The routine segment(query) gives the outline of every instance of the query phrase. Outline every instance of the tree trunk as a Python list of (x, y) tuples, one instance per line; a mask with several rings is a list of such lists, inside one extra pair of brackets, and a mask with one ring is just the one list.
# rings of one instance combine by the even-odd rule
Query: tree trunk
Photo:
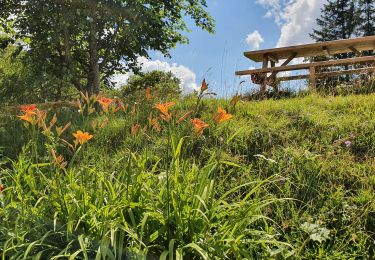
[(95, 95), (99, 94), (100, 90), (100, 72), (99, 68), (98, 49), (98, 36), (97, 27), (96, 10), (96, 6), (95, 2), (91, 5), (93, 17), (90, 25), (89, 46), (89, 53), (90, 57), (89, 66), (89, 72), (87, 78), (87, 84), (86, 89), (89, 95)]

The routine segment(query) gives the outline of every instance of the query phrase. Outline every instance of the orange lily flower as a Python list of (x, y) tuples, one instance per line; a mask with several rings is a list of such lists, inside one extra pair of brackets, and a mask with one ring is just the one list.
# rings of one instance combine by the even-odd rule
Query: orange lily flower
[(0, 191), (1, 193), (4, 189), (5, 190), (6, 187), (4, 185), (0, 185)]
[(35, 125), (36, 123), (36, 121), (33, 115), (34, 114), (27, 113), (25, 114), (17, 117), (21, 118), (19, 119), (22, 120), (31, 124), (31, 125)]
[(220, 106), (218, 109), (218, 113), (214, 119), (216, 123), (221, 123), (229, 120), (234, 116), (228, 113), (223, 109)]
[(33, 104), (29, 104), (31, 105), (23, 105), (19, 107), (20, 111), (26, 114), (35, 114), (35, 110), (37, 110), (37, 105)]
[(194, 125), (194, 130), (197, 135), (202, 135), (205, 128), (209, 127), (209, 125), (203, 121), (197, 118), (193, 119), (192, 118), (192, 122)]
[(167, 102), (169, 103), (161, 104), (155, 104), (155, 106), (154, 107), (160, 111), (162, 113), (161, 118), (166, 121), (169, 121), (170, 117), (171, 119), (171, 114), (169, 112), (169, 108), (174, 106), (175, 104), (175, 102)]
[(93, 138), (93, 135), (91, 135), (87, 132), (83, 132), (79, 130), (75, 133), (73, 133), (73, 135), (76, 139), (74, 143), (75, 143), (76, 146), (78, 143), (82, 145), (88, 141)]
[(106, 98), (107, 97), (102, 97), (97, 100), (101, 105), (104, 112), (108, 112), (109, 111), (109, 107), (114, 101), (114, 99)]

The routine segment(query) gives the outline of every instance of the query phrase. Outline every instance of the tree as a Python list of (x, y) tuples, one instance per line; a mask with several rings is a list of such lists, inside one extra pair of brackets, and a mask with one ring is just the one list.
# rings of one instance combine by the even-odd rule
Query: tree
[(72, 83), (77, 90), (91, 94), (99, 92), (101, 84), (108, 82), (113, 74), (137, 69), (137, 57), (142, 56), (148, 57), (149, 50), (160, 51), (163, 55), (169, 56), (169, 50), (179, 43), (187, 43), (188, 39), (182, 33), (189, 30), (183, 19), (191, 18), (197, 26), (209, 32), (213, 32), (214, 22), (205, 9), (206, 5), (206, 0), (73, 0), (29, 0), (25, 1), (13, 0), (0, 0), (0, 23), (4, 30), (14, 30), (27, 44), (27, 50), (33, 58), (37, 67), (42, 68), (47, 68), (57, 76)]
[(39, 70), (33, 66), (33, 64), (29, 58), (28, 53), (20, 46), (4, 34), (0, 36), (0, 103), (15, 104), (63, 100), (69, 93), (72, 94), (74, 89), (70, 84), (67, 84), (58, 78), (48, 74), (48, 72)]
[[(356, 4), (358, 2), (354, 0), (328, 0), (327, 4), (324, 5), (321, 11), (321, 16), (316, 20), (317, 26), (310, 35), (315, 41), (320, 42), (352, 38), (356, 33), (360, 19), (360, 13)], [(350, 79), (349, 74), (344, 76), (338, 76), (327, 79), (318, 79), (318, 89), (322, 88), (325, 90), (333, 88), (337, 85), (337, 81), (344, 81), (348, 82)], [(345, 59), (353, 56), (353, 54), (342, 53), (334, 55), (333, 59)], [(311, 58), (312, 61), (321, 61), (328, 60), (330, 57), (322, 56), (321, 56)], [(319, 68), (318, 72), (326, 71), (331, 69), (325, 68)], [(347, 70), (349, 66), (343, 66), (343, 69)]]
[(131, 96), (136, 98), (139, 97), (144, 97), (146, 92), (146, 88), (150, 88), (152, 96), (159, 98), (157, 99), (165, 100), (178, 97), (181, 93), (180, 85), (181, 81), (177, 78), (170, 72), (156, 71), (152, 71), (145, 73), (141, 73), (138, 75), (134, 75), (130, 77), (126, 85), (121, 88), (122, 95), (127, 98)]
[(359, 36), (370, 36), (375, 35), (375, 4), (374, 0), (359, 0), (359, 10), (361, 14), (360, 16), (359, 27)]
[(351, 38), (354, 34), (359, 22), (360, 14), (355, 4), (355, 0), (328, 0), (328, 3), (324, 5), (321, 11), (322, 12), (321, 17), (316, 20), (318, 28), (313, 30), (313, 33), (310, 34), (311, 37), (318, 42), (327, 41), (337, 40), (342, 39), (347, 39)]

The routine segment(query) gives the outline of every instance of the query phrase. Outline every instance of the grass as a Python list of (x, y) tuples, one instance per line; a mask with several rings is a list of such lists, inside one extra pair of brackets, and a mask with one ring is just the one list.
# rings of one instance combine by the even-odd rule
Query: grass
[[(105, 115), (95, 113), (84, 117), (72, 109), (56, 109), (49, 111), (46, 122), (56, 113), (59, 126), (71, 121), (73, 126), (60, 137), (26, 127), (14, 116), (3, 115), (0, 119), (0, 146), (2, 150), (0, 169), (0, 183), (6, 188), (0, 194), (0, 252), (3, 259), (134, 259), (224, 259), (295, 259), (368, 259), (375, 256), (375, 94), (340, 97), (308, 96), (294, 99), (241, 102), (234, 106), (225, 100), (203, 100), (196, 109), (196, 100), (192, 97), (181, 100), (171, 109), (174, 115), (170, 122), (160, 121), (161, 133), (147, 126), (150, 111), (156, 117), (159, 112), (152, 107), (157, 100), (144, 100), (126, 110)], [(95, 137), (77, 149), (69, 149), (60, 139), (73, 143), (72, 131), (87, 130)], [(234, 115), (232, 120), (216, 125), (213, 119), (219, 105)], [(200, 135), (194, 134), (190, 120), (194, 115), (211, 125)], [(68, 162), (65, 168), (53, 163), (52, 148)], [(185, 120), (176, 126), (177, 119), (187, 111), (196, 111)], [(130, 129), (140, 123), (138, 131)], [(93, 128), (93, 122), (102, 127)]]

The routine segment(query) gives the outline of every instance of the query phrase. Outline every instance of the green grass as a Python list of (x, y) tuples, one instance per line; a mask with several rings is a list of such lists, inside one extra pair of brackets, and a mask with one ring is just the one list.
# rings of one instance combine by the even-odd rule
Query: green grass
[[(104, 128), (93, 130), (91, 124), (95, 120), (104, 120), (105, 116), (94, 114), (83, 118), (75, 111), (64, 109), (49, 111), (49, 119), (56, 111), (59, 125), (72, 121), (72, 127), (61, 137), (72, 143), (72, 131), (87, 130), (95, 137), (75, 152), (70, 150), (54, 137), (46, 137), (37, 129), (33, 135), (15, 116), (0, 116), (0, 150), (3, 154), (0, 166), (0, 181), (6, 188), (0, 195), (0, 254), (3, 259), (35, 258), (70, 259), (160, 259), (225, 259), (284, 259), (368, 259), (375, 256), (375, 94), (343, 97), (329, 97), (309, 96), (302, 98), (238, 103), (234, 109), (226, 100), (204, 100), (197, 112), (197, 116), (210, 124), (202, 136), (194, 136), (190, 119), (178, 125), (173, 122), (196, 105), (193, 98), (178, 101), (172, 111), (176, 114), (171, 123), (161, 122), (162, 132), (149, 129), (132, 137), (130, 128), (137, 123), (145, 127), (150, 112), (159, 113), (152, 107), (155, 101), (143, 101), (133, 109), (110, 115), (108, 123)], [(234, 115), (232, 120), (216, 126), (212, 120), (219, 105)], [(65, 171), (51, 164), (51, 147), (64, 156), (68, 163)]]

